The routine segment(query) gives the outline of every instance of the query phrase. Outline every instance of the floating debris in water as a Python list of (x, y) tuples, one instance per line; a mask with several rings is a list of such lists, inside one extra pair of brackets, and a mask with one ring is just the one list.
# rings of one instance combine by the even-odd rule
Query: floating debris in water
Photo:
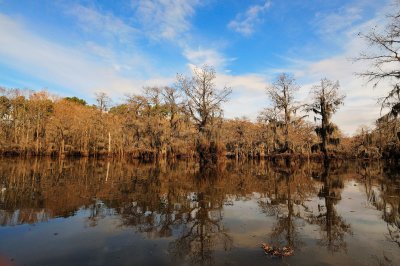
[(264, 249), (265, 254), (269, 255), (272, 257), (278, 257), (280, 258), (294, 255), (294, 251), (292, 247), (286, 246), (281, 248), (275, 247), (274, 247), (271, 245), (265, 243), (261, 243), (263, 251)]

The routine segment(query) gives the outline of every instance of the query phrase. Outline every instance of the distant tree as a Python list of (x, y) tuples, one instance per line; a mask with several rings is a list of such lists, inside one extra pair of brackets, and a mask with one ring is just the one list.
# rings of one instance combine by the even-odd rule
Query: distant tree
[(275, 151), (279, 136), (280, 133), (278, 132), (282, 125), (282, 119), (281, 119), (279, 111), (275, 108), (265, 108), (264, 110), (260, 112), (257, 118), (258, 122), (265, 126), (266, 128), (265, 133), (266, 131), (266, 139), (263, 141), (266, 141), (267, 145), (267, 151), (269, 151), (269, 147), (272, 147), (273, 151)]
[(144, 87), (144, 92), (145, 114), (146, 118), (144, 122), (145, 128), (145, 135), (148, 140), (148, 145), (154, 152), (154, 157), (159, 158), (165, 151), (166, 146), (165, 139), (167, 128), (166, 124), (167, 124), (165, 107), (162, 102), (162, 88), (158, 87)]
[(215, 124), (222, 116), (222, 111), (221, 104), (229, 99), (227, 98), (232, 92), (230, 88), (226, 86), (221, 89), (217, 89), (215, 84), (216, 74), (215, 69), (206, 65), (200, 68), (194, 68), (192, 77), (188, 77), (178, 74), (177, 77), (177, 87), (183, 92), (186, 97), (186, 109), (187, 107), (189, 117), (194, 121), (198, 134), (197, 145), (197, 151), (200, 157), (201, 162), (215, 161), (218, 153), (217, 140), (212, 140), (212, 133), (215, 132)]
[(113, 114), (117, 114), (124, 115), (128, 110), (128, 105), (126, 104), (121, 104), (114, 106), (110, 108), (109, 113)]
[(178, 127), (179, 117), (179, 112), (180, 112), (182, 108), (181, 107), (182, 104), (179, 102), (182, 95), (180, 93), (176, 88), (170, 87), (164, 87), (162, 91), (163, 100), (168, 114), (170, 125), (171, 132), (174, 134), (179, 132), (176, 131)]
[(5, 96), (0, 96), (0, 121), (3, 121), (1, 120), (6, 119), (6, 115), (8, 114), (10, 110), (11, 104), (10, 100)]
[(316, 132), (322, 141), (321, 146), (321, 150), (324, 154), (325, 158), (328, 158), (327, 147), (329, 142), (334, 131), (336, 127), (331, 122), (331, 118), (334, 113), (338, 110), (339, 106), (343, 104), (345, 96), (340, 94), (339, 90), (340, 88), (339, 82), (334, 82), (327, 79), (322, 79), (320, 84), (313, 87), (311, 91), (312, 97), (313, 102), (307, 106), (307, 110), (314, 113), (317, 116), (313, 119), (321, 121), (321, 125), (316, 128)]
[(27, 107), (28, 107), (28, 114), (30, 119), (30, 123), (35, 126), (34, 136), (35, 142), (35, 154), (37, 155), (41, 153), (41, 148), (42, 142), (45, 136), (45, 126), (53, 111), (53, 102), (49, 98), (49, 94), (45, 91), (41, 91), (39, 92), (31, 93)]
[(75, 97), (65, 97), (64, 99), (71, 102), (78, 104), (86, 106), (85, 105), (88, 103), (84, 100), (79, 98), (74, 96)]
[[(76, 126), (78, 125), (77, 116), (78, 111), (77, 108), (81, 107), (81, 105), (75, 102), (64, 99), (55, 103), (52, 118), (47, 125), (46, 130), (46, 139), (49, 144), (47, 149), (50, 153), (55, 152), (61, 156), (65, 155), (66, 147), (74, 147), (74, 142), (73, 137), (80, 136), (79, 131), (84, 129)], [(79, 130), (74, 130), (74, 126), (78, 129)], [(85, 114), (87, 113), (81, 112)]]
[[(10, 122), (11, 118), (10, 116), (11, 112), (11, 107), (12, 105), (10, 99), (9, 99), (5, 96), (0, 96), (0, 149), (1, 151), (1, 146), (5, 146), (8, 140), (10, 140), (11, 136), (11, 126)], [(0, 89), (0, 94), (1, 92), (1, 87)]]
[(222, 112), (221, 103), (227, 101), (229, 96), (232, 92), (230, 88), (225, 86), (221, 90), (217, 89), (215, 84), (216, 74), (215, 69), (206, 65), (202, 67), (193, 69), (193, 77), (185, 77), (182, 75), (178, 74), (177, 79), (177, 86), (183, 91), (187, 98), (187, 107), (190, 113), (191, 118), (195, 121), (197, 128), (200, 133), (205, 133), (208, 125), (212, 122), (213, 118), (220, 116)]
[(267, 87), (267, 93), (272, 103), (272, 109), (266, 113), (272, 114), (277, 111), (281, 114), (285, 140), (284, 143), (284, 151), (289, 150), (289, 146), (290, 134), (289, 129), (290, 125), (294, 122), (296, 112), (302, 107), (295, 101), (294, 96), (295, 92), (298, 91), (299, 87), (296, 83), (295, 79), (289, 75), (285, 73), (278, 75), (276, 81), (272, 85)]
[(111, 98), (104, 92), (99, 92), (95, 94), (96, 98), (97, 106), (102, 112), (106, 112), (108, 109), (111, 103)]

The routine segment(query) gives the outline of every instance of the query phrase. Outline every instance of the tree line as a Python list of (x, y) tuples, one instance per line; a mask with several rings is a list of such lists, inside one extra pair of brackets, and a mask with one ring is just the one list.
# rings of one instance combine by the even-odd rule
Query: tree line
[[(224, 119), (221, 104), (229, 99), (230, 88), (217, 89), (215, 85), (216, 72), (212, 67), (205, 66), (195, 69), (191, 77), (178, 75), (176, 85), (172, 87), (145, 87), (141, 93), (127, 96), (124, 103), (111, 106), (111, 98), (105, 93), (96, 93), (96, 105), (88, 105), (85, 100), (74, 97), (61, 98), (44, 91), (35, 91), (1, 88), (0, 95), (0, 152), (4, 155), (96, 156), (108, 156), (136, 158), (146, 160), (155, 160), (167, 158), (199, 158), (201, 162), (217, 162), (219, 158), (226, 156), (237, 159), (254, 158), (262, 159), (280, 156), (317, 157), (354, 157), (373, 158), (393, 155), (389, 152), (384, 153), (381, 148), (397, 150), (394, 132), (397, 121), (380, 118), (377, 122), (378, 127), (374, 132), (362, 131), (354, 137), (345, 137), (331, 119), (333, 115), (343, 103), (344, 96), (340, 91), (339, 83), (323, 79), (311, 89), (311, 104), (300, 104), (294, 96), (299, 87), (293, 77), (282, 73), (266, 90), (271, 105), (260, 112), (255, 122), (245, 118)], [(314, 124), (305, 117), (314, 115)]]
[[(223, 155), (238, 158), (262, 158), (278, 154), (292, 154), (309, 155), (313, 152), (328, 154), (328, 148), (332, 145), (339, 148), (340, 131), (330, 122), (330, 118), (342, 102), (343, 96), (339, 96), (339, 84), (324, 79), (313, 89), (314, 101), (308, 108), (321, 118), (320, 126), (316, 126), (295, 113), (299, 108), (303, 108), (294, 99), (294, 93), (298, 87), (291, 76), (283, 74), (266, 90), (273, 105), (260, 112), (257, 121), (253, 122), (245, 118), (224, 119), (221, 103), (227, 100), (231, 91), (228, 87), (218, 90), (215, 85), (216, 72), (212, 67), (205, 66), (194, 70), (193, 76), (189, 77), (178, 75), (175, 87), (146, 87), (141, 94), (128, 95), (124, 103), (112, 106), (110, 98), (104, 93), (96, 93), (96, 105), (89, 105), (82, 99), (75, 97), (61, 98), (50, 94), (46, 91), (34, 91), (1, 88), (0, 105), (1, 128), (0, 150), (2, 154), (43, 155), (111, 156), (140, 158), (148, 160), (166, 158), (189, 157), (199, 157), (202, 162), (210, 161), (215, 162)], [(318, 135), (322, 141), (318, 142)]]
[[(230, 87), (216, 88), (216, 73), (212, 66), (204, 66), (194, 69), (191, 76), (177, 75), (175, 86), (155, 87), (147, 87), (139, 94), (128, 95), (122, 104), (112, 105), (110, 97), (105, 93), (96, 93), (96, 105), (88, 105), (85, 100), (74, 97), (59, 98), (44, 91), (33, 91), (9, 88), (0, 88), (0, 153), (4, 155), (45, 155), (64, 156), (68, 155), (85, 156), (113, 156), (138, 158), (148, 160), (167, 158), (198, 157), (202, 163), (215, 162), (220, 158), (226, 156), (236, 158), (266, 158), (278, 156), (325, 157), (400, 158), (400, 136), (398, 115), (400, 111), (400, 72), (397, 66), (400, 60), (398, 55), (400, 40), (400, 11), (390, 17), (384, 31), (374, 31), (360, 35), (374, 48), (358, 56), (357, 60), (371, 62), (370, 70), (357, 75), (364, 77), (375, 86), (385, 80), (390, 86), (388, 94), (380, 100), (382, 115), (378, 118), (374, 129), (362, 129), (353, 137), (345, 137), (331, 119), (343, 103), (345, 96), (341, 93), (339, 82), (323, 79), (310, 90), (311, 102), (302, 105), (295, 96), (299, 86), (291, 75), (283, 73), (277, 76), (274, 82), (265, 89), (271, 104), (259, 113), (256, 122), (245, 118), (224, 119), (221, 104), (229, 100)], [(305, 117), (310, 116), (314, 118), (314, 124)]]

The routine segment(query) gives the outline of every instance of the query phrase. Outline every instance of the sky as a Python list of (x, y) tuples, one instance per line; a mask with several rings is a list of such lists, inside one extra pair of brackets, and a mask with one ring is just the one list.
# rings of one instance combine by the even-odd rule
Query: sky
[(393, 9), (393, 0), (160, 0), (102, 1), (88, 0), (48, 0), (0, 0), (0, 86), (14, 88), (44, 89), (61, 96), (77, 96), (93, 104), (96, 92), (107, 92), (112, 98), (114, 104), (122, 103), (126, 94), (140, 93), (144, 86), (173, 86), (178, 72), (189, 75), (194, 66), (211, 65), (217, 70), (217, 87), (229, 86), (233, 91), (228, 102), (223, 105), (226, 118), (245, 117), (254, 120), (262, 109), (270, 105), (265, 89), (282, 72), (294, 75), (300, 87), (295, 99), (305, 104), (310, 101), (309, 89), (323, 78), (338, 80), (346, 97), (344, 105), (334, 116), (334, 121), (345, 134), (351, 135), (362, 125), (371, 126), (380, 114), (380, 108), (376, 101), (388, 91), (382, 85), (375, 88), (364, 80), (356, 77), (355, 73), (368, 69), (368, 64), (351, 60), (370, 47), (357, 34), (385, 24), (385, 15)]

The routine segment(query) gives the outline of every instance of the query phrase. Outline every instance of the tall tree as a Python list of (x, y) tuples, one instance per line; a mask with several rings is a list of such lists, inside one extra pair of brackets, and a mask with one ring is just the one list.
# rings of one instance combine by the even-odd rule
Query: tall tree
[(316, 115), (314, 119), (316, 120), (320, 120), (321, 124), (316, 129), (316, 134), (320, 137), (321, 141), (321, 150), (323, 153), (325, 158), (328, 158), (327, 147), (333, 133), (336, 127), (331, 123), (331, 118), (334, 113), (338, 110), (339, 106), (343, 104), (345, 96), (339, 93), (340, 86), (338, 81), (334, 82), (327, 79), (322, 79), (319, 85), (315, 85), (311, 90), (313, 102), (307, 106), (307, 110), (312, 112)]
[(164, 102), (165, 108), (167, 112), (171, 131), (172, 134), (178, 134), (177, 130), (179, 121), (179, 113), (181, 109), (181, 105), (180, 101), (181, 95), (179, 91), (175, 88), (171, 87), (164, 87), (162, 91), (163, 100)]
[[(361, 53), (359, 57), (355, 60), (371, 62), (369, 70), (357, 74), (365, 78), (376, 87), (380, 82), (384, 81), (391, 85), (387, 94), (378, 101), (381, 103), (381, 111), (384, 109), (388, 110), (387, 117), (386, 118), (394, 120), (397, 125), (397, 119), (400, 112), (400, 1), (397, 0), (394, 5), (395, 12), (387, 15), (388, 21), (383, 29), (375, 28), (370, 32), (366, 34), (360, 33), (360, 36), (365, 39), (371, 48), (366, 52)], [(400, 134), (397, 140), (400, 141)]]
[(272, 85), (267, 87), (267, 93), (272, 103), (272, 109), (274, 109), (281, 113), (285, 139), (284, 143), (284, 147), (283, 151), (289, 151), (289, 144), (290, 134), (289, 130), (290, 124), (294, 122), (296, 118), (294, 117), (296, 113), (301, 107), (295, 100), (294, 97), (295, 92), (298, 91), (299, 87), (296, 83), (295, 79), (291, 76), (285, 73), (278, 75), (276, 81)]
[(228, 97), (232, 92), (230, 88), (225, 86), (221, 90), (217, 89), (215, 84), (216, 74), (215, 69), (206, 65), (200, 68), (194, 68), (192, 77), (188, 77), (178, 74), (177, 79), (177, 86), (183, 91), (187, 98), (187, 107), (191, 117), (194, 121), (199, 132), (204, 133), (206, 132), (207, 128), (212, 122), (213, 118), (220, 116), (222, 112), (221, 103), (227, 101)]
[(272, 147), (272, 150), (275, 151), (278, 140), (279, 134), (279, 129), (281, 126), (281, 119), (279, 111), (274, 108), (266, 108), (258, 114), (258, 122), (265, 126), (266, 126), (266, 137), (264, 141), (266, 142), (267, 146), (267, 152), (269, 153), (270, 148)]
[(218, 151), (216, 140), (212, 140), (212, 134), (215, 128), (212, 128), (222, 115), (222, 111), (221, 104), (229, 99), (227, 98), (231, 93), (231, 89), (225, 86), (221, 89), (217, 89), (215, 82), (216, 76), (216, 71), (211, 67), (206, 65), (200, 68), (193, 68), (193, 77), (187, 77), (178, 74), (177, 79), (177, 86), (185, 95), (187, 99), (186, 105), (189, 115), (194, 122), (196, 126), (198, 134), (197, 145), (197, 151), (200, 157), (201, 162), (215, 161), (217, 157)]
[(49, 94), (45, 91), (36, 92), (31, 94), (29, 99), (28, 110), (30, 118), (32, 124), (35, 128), (34, 132), (35, 146), (35, 154), (40, 154), (42, 146), (41, 148), (42, 143), (41, 142), (44, 138), (45, 134), (45, 130), (46, 120), (48, 120), (53, 110), (53, 102), (49, 98)]

